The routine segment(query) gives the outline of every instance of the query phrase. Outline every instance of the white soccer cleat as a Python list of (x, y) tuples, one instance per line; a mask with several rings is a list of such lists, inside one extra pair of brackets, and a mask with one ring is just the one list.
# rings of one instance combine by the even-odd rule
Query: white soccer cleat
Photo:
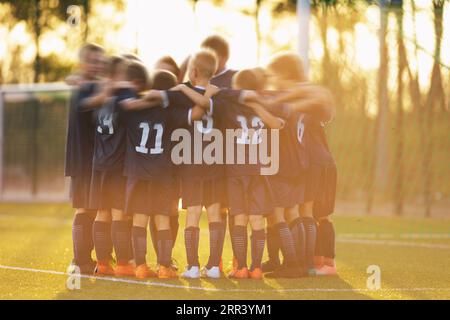
[(199, 279), (200, 277), (200, 271), (198, 266), (193, 266), (190, 268), (186, 268), (186, 269), (182, 275), (183, 278), (194, 279)]
[(202, 270), (202, 277), (215, 279), (219, 279), (221, 276), (220, 268), (218, 266), (214, 266), (209, 269), (205, 267)]

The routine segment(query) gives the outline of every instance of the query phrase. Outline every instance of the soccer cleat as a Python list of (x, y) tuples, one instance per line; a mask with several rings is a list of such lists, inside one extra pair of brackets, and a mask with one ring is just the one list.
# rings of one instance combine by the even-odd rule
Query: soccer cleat
[(262, 270), (264, 273), (271, 272), (275, 271), (277, 269), (281, 266), (279, 261), (269, 260), (262, 264)]
[(230, 273), (228, 277), (232, 279), (248, 279), (249, 277), (249, 272), (248, 268), (244, 267), (244, 268), (234, 270)]
[(336, 276), (337, 274), (337, 270), (336, 265), (332, 266), (327, 265), (323, 265), (321, 268), (317, 269), (315, 269), (315, 274), (318, 276)]
[(220, 265), (219, 267), (215, 266), (214, 266), (209, 269), (206, 267), (203, 268), (201, 272), (201, 276), (205, 278), (219, 279), (221, 276)]
[(263, 273), (261, 268), (257, 268), (253, 269), (255, 270), (249, 271), (249, 276), (251, 279), (258, 280), (262, 280), (263, 277)]
[(157, 274), (149, 268), (146, 264), (142, 264), (142, 265), (137, 266), (135, 270), (135, 274), (136, 278), (140, 279), (153, 278), (157, 277)]
[(159, 268), (158, 273), (158, 277), (159, 279), (163, 279), (178, 278), (177, 272), (171, 267), (166, 267), (161, 265)]
[(103, 276), (111, 276), (115, 275), (115, 272), (111, 262), (109, 262), (99, 261), (97, 264), (96, 271), (96, 275)]
[(189, 268), (187, 267), (185, 271), (182, 275), (183, 278), (192, 279), (196, 279), (200, 278), (200, 271), (198, 266), (192, 266)]
[(114, 271), (116, 276), (123, 277), (134, 277), (135, 275), (135, 268), (133, 264), (129, 263), (124, 264), (122, 263), (118, 263), (115, 268)]
[(322, 256), (314, 256), (314, 265), (315, 269), (317, 269), (321, 268), (324, 264), (324, 257)]
[(92, 260), (86, 264), (78, 265), (76, 263), (73, 259), (72, 261), (68, 268), (67, 272), (71, 274), (77, 273), (77, 270), (80, 274), (85, 275), (93, 275), (96, 273), (97, 263), (96, 261)]
[(265, 274), (265, 277), (270, 278), (299, 278), (305, 275), (301, 268), (297, 267), (288, 267), (283, 265), (271, 272)]

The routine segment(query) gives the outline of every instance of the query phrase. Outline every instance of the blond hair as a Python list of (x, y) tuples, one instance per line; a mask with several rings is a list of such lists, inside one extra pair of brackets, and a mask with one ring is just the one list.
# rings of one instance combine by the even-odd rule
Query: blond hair
[(298, 54), (291, 52), (283, 52), (274, 56), (271, 60), (267, 67), (270, 73), (283, 80), (298, 82), (306, 81), (306, 78), (303, 61)]
[(218, 67), (218, 62), (216, 54), (212, 50), (203, 49), (192, 56), (190, 60), (190, 68), (196, 68), (200, 74), (204, 77), (208, 79), (212, 78), (216, 72)]

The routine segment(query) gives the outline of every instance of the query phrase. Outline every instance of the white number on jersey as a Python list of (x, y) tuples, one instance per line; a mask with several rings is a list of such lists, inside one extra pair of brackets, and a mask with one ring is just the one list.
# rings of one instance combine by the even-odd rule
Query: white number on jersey
[(305, 127), (303, 121), (303, 117), (300, 117), (297, 123), (297, 137), (300, 144), (302, 144), (304, 133)]
[[(204, 114), (202, 118), (202, 121), (195, 121), (196, 128), (200, 133), (204, 134), (208, 134), (212, 131), (213, 127), (213, 119), (211, 115)], [(203, 121), (206, 121), (206, 127), (204, 126), (203, 125)]]
[(259, 144), (262, 142), (262, 138), (261, 134), (263, 127), (264, 129), (264, 124), (260, 118), (258, 117), (254, 117), (251, 119), (251, 123), (252, 129), (256, 130), (250, 140), (249, 134), (249, 130), (247, 120), (244, 116), (237, 116), (237, 121), (240, 123), (242, 130), (241, 136), (237, 138), (237, 144)]
[(104, 134), (103, 130), (103, 126), (108, 127), (108, 134), (110, 135), (114, 134), (113, 119), (113, 114), (107, 114), (107, 115), (101, 118), (100, 119), (100, 123), (104, 126), (98, 125), (97, 130), (100, 134)]
[[(139, 126), (139, 128), (143, 129), (141, 138), (140, 145), (135, 147), (135, 150), (140, 153), (147, 154), (148, 154), (149, 150), (146, 146), (147, 144), (150, 132), (150, 127), (149, 123), (145, 122), (141, 122)], [(163, 153), (162, 142), (163, 131), (164, 129), (162, 125), (158, 123), (153, 126), (154, 131), (155, 129), (156, 131), (155, 145), (154, 147), (150, 149), (150, 154), (159, 154)]]

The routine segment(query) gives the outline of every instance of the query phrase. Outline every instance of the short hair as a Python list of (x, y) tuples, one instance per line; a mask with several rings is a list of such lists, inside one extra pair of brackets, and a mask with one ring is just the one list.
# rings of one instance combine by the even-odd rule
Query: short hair
[(121, 54), (122, 55), (120, 56), (124, 59), (132, 61), (142, 62), (141, 58), (134, 54), (130, 53), (125, 53)]
[(99, 45), (92, 43), (87, 43), (82, 46), (79, 51), (79, 57), (80, 61), (84, 62), (88, 53), (101, 53), (103, 54), (105, 52), (103, 48)]
[(285, 80), (297, 81), (298, 82), (305, 81), (306, 76), (305, 74), (304, 65), (302, 60), (298, 54), (291, 52), (282, 52), (272, 57), (267, 67), (270, 72), (276, 75), (276, 76)]
[(233, 76), (232, 81), (232, 86), (234, 89), (247, 90), (252, 90), (259, 91), (264, 89), (266, 84), (266, 76), (264, 70), (261, 68), (255, 68), (253, 69), (245, 69), (238, 72)]
[(213, 77), (217, 70), (218, 66), (218, 62), (216, 54), (210, 50), (203, 49), (192, 56), (190, 60), (190, 68), (195, 67), (199, 72), (203, 76), (209, 79)]
[(126, 70), (126, 79), (129, 81), (141, 81), (146, 85), (150, 84), (149, 83), (149, 79), (148, 74), (146, 67), (141, 63), (136, 61), (132, 61), (128, 63)]
[(117, 73), (119, 65), (125, 63), (126, 61), (123, 57), (119, 56), (113, 56), (108, 59), (107, 68), (107, 74), (111, 77), (115, 75)]
[(153, 72), (152, 81), (152, 89), (159, 90), (168, 90), (176, 86), (178, 82), (176, 76), (171, 72), (164, 70), (157, 70)]
[(221, 57), (227, 59), (229, 58), (229, 45), (226, 39), (223, 37), (219, 35), (212, 35), (203, 40), (201, 46), (203, 48), (212, 50), (218, 55), (216, 56)]
[(173, 70), (166, 70), (172, 72), (177, 78), (180, 74), (180, 69), (178, 65), (174, 59), (171, 56), (167, 55), (162, 57), (156, 62), (155, 66), (156, 65), (160, 63), (161, 63), (169, 65)]

